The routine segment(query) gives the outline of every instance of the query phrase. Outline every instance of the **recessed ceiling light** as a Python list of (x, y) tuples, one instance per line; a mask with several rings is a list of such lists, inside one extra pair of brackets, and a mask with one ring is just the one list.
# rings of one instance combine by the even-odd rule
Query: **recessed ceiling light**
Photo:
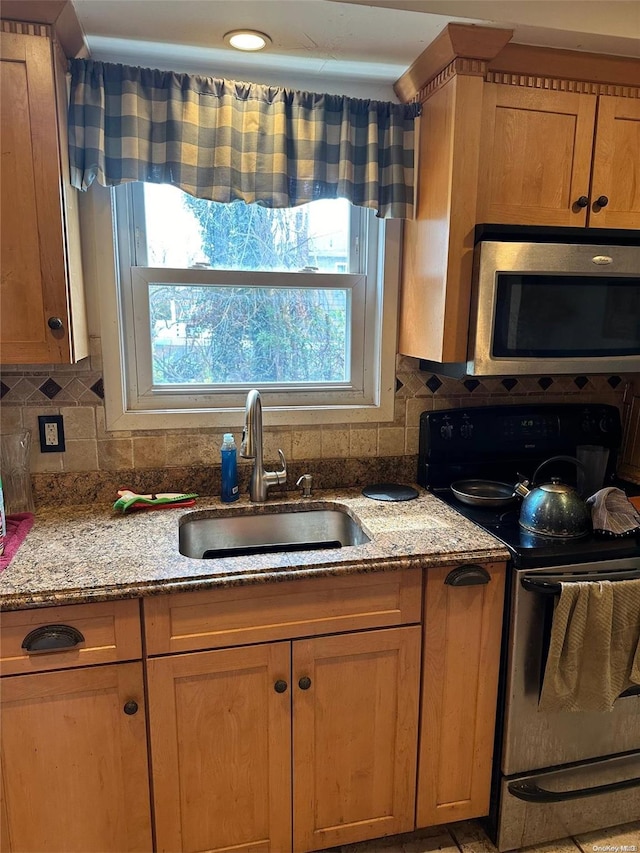
[(261, 50), (271, 43), (271, 39), (267, 34), (252, 30), (234, 30), (225, 34), (223, 38), (226, 43), (239, 50), (248, 51), (257, 51)]

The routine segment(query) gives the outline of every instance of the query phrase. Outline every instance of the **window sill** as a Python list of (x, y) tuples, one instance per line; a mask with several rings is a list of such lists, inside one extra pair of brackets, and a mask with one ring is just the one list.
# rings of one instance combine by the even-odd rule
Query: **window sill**
[[(242, 428), (245, 407), (236, 407), (224, 409), (192, 410), (118, 411), (106, 401), (106, 430), (119, 431), (213, 428)], [(265, 427), (279, 426), (306, 426), (327, 424), (380, 423), (392, 422), (394, 418), (394, 404), (393, 389), (389, 390), (378, 405), (328, 406), (287, 408), (282, 406), (270, 407), (263, 402)]]

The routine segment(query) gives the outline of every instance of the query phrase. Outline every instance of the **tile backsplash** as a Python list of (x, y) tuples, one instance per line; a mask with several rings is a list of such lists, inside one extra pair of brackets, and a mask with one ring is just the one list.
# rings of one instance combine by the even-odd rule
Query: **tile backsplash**
[[(219, 489), (219, 451), (223, 428), (150, 430), (109, 433), (105, 428), (100, 340), (92, 339), (92, 356), (74, 366), (4, 367), (0, 387), (2, 413), (0, 428), (3, 433), (28, 427), (33, 434), (31, 466), (37, 502), (42, 503), (62, 489), (84, 490), (86, 498), (103, 491), (125, 486), (158, 491), (187, 488), (215, 494)], [(289, 488), (307, 468), (315, 475), (317, 488), (356, 485), (383, 479), (413, 480), (418, 448), (418, 426), (421, 411), (495, 404), (562, 402), (600, 402), (621, 406), (628, 385), (638, 385), (638, 377), (615, 375), (469, 378), (459, 380), (419, 369), (419, 360), (398, 355), (396, 366), (395, 416), (393, 422), (265, 428), (265, 460), (276, 462), (278, 448), (282, 448), (290, 466)], [(62, 414), (67, 447), (64, 453), (40, 453), (38, 439), (38, 414)], [(241, 460), (241, 485), (249, 466)], [(313, 465), (323, 459), (321, 468)]]

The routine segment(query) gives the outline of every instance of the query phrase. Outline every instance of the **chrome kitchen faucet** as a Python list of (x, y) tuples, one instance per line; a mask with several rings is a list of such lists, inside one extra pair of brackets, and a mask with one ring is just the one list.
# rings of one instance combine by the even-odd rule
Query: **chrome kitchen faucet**
[(286, 461), (282, 449), (277, 450), (283, 467), (280, 471), (264, 471), (263, 451), (262, 405), (259, 390), (251, 389), (247, 396), (245, 408), (245, 418), (240, 453), (241, 457), (255, 460), (250, 480), (249, 489), (250, 501), (255, 502), (266, 502), (268, 488), (273, 485), (284, 484), (287, 476)]

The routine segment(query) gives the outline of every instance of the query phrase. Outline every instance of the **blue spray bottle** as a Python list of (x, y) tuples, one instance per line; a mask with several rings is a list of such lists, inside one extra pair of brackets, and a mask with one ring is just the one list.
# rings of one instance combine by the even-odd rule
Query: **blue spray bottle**
[(237, 452), (233, 434), (225, 433), (223, 439), (223, 443), (221, 449), (221, 502), (233, 502), (239, 498), (239, 493), (237, 473)]

